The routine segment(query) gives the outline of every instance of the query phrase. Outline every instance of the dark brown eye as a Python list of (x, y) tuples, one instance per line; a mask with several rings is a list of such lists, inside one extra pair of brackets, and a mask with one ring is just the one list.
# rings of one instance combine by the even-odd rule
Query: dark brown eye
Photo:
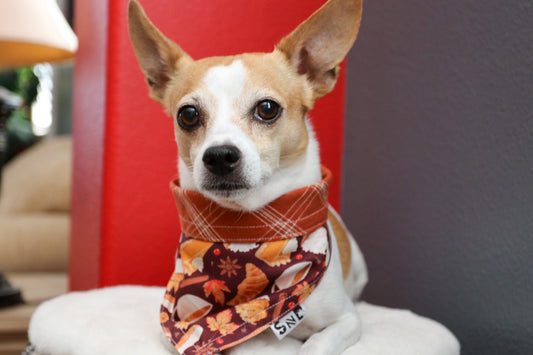
[(186, 130), (191, 130), (195, 128), (200, 122), (200, 114), (197, 108), (191, 105), (187, 105), (180, 108), (178, 112), (177, 119), (178, 123), (180, 127)]
[(272, 122), (277, 119), (280, 115), (282, 110), (279, 104), (272, 100), (267, 99), (259, 102), (256, 107), (254, 115), (259, 119), (266, 122)]

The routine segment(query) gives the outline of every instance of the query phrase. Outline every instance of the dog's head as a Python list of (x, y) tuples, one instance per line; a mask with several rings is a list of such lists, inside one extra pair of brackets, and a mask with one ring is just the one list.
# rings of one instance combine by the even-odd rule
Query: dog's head
[(180, 180), (183, 188), (197, 191), (225, 206), (245, 210), (254, 210), (287, 192), (321, 180), (317, 144), (306, 120), (306, 115), (316, 100), (332, 90), (338, 77), (339, 66), (354, 42), (359, 28), (362, 0), (331, 0), (280, 42), (271, 53), (249, 53), (226, 57), (214, 57), (194, 60), (176, 44), (164, 36), (150, 21), (137, 1), (130, 0), (128, 12), (129, 30), (135, 53), (148, 84), (151, 97), (163, 105), (174, 121), (175, 136), (178, 147)]

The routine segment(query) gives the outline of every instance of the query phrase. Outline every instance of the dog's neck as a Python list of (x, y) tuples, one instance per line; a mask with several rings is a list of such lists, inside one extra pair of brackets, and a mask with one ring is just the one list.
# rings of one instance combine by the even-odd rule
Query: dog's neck
[[(234, 199), (218, 199), (214, 201), (222, 206), (236, 210), (249, 211), (254, 211), (266, 205), (281, 196), (289, 192), (318, 182), (321, 178), (319, 147), (314, 132), (307, 118), (306, 123), (309, 139), (307, 148), (297, 163), (289, 166), (281, 166), (269, 176), (265, 179), (264, 184), (259, 187), (248, 190), (247, 193)], [(178, 168), (181, 186), (185, 189), (195, 191), (202, 193), (196, 186), (191, 172), (181, 158), (178, 159)]]

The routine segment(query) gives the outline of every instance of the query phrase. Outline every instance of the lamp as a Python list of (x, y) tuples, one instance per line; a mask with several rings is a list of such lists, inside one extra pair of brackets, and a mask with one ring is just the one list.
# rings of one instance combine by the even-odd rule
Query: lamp
[(26, 66), (42, 62), (58, 61), (72, 58), (78, 46), (77, 38), (68, 24), (55, 0), (1, 0), (0, 5), (0, 67)]
[[(65, 60), (73, 57), (78, 46), (77, 38), (68, 24), (55, 0), (0, 0), (0, 69), (10, 67), (27, 66), (42, 62), (48, 62)], [(0, 183), (5, 149), (6, 140), (5, 125), (11, 113), (13, 98), (3, 92), (0, 102), (0, 156)], [(22, 302), (20, 290), (12, 287), (7, 280), (0, 269), (0, 306)]]

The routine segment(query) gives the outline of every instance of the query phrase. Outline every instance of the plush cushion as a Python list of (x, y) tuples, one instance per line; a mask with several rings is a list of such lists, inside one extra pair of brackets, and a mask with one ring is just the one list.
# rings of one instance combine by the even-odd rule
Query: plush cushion
[[(159, 305), (164, 295), (164, 288), (129, 286), (121, 286), (98, 290), (67, 294), (42, 304), (33, 315), (30, 325), (29, 337), (34, 349), (31, 354), (78, 355), (122, 355), (170, 355), (176, 353), (164, 336), (159, 324)], [(358, 343), (345, 351), (342, 355), (459, 355), (459, 345), (455, 337), (441, 324), (408, 311), (385, 308), (359, 302), (356, 306), (362, 322), (362, 337)], [(267, 354), (269, 349), (261, 347), (252, 353)], [(298, 341), (294, 341), (288, 345), (299, 347)]]
[(4, 167), (2, 178), (2, 189), (0, 195), (0, 213), (54, 212), (61, 211), (65, 212), (70, 210), (71, 170), (72, 146), (70, 137), (57, 137), (37, 144), (18, 156)]
[(149, 287), (120, 286), (95, 291), (70, 293), (43, 303), (34, 314), (30, 322), (29, 338), (36, 350), (30, 354), (77, 355), (163, 355), (176, 354), (163, 334), (159, 322), (159, 305), (164, 293), (164, 288)]
[(460, 346), (458, 341), (450, 331), (438, 322), (418, 315), (408, 310), (395, 309), (372, 305), (362, 302), (356, 305), (357, 311), (361, 319), (363, 332), (361, 339), (358, 343), (345, 351), (343, 355), (417, 355), (460, 355)]

